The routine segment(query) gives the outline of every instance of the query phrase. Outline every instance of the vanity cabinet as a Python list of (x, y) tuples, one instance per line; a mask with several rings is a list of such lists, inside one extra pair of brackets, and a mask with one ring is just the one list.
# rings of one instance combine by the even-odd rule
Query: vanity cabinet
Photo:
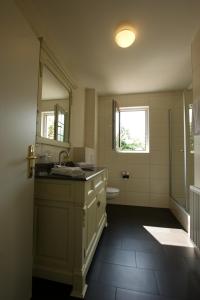
[(102, 225), (104, 224), (105, 216), (106, 202), (106, 198), (105, 181), (103, 177), (103, 173), (100, 178), (99, 176), (92, 181), (87, 183), (86, 186), (86, 193), (85, 197), (87, 200), (86, 199), (85, 214), (85, 230), (86, 228), (84, 245), (86, 260), (92, 251), (93, 253), (92, 249), (95, 245), (94, 241), (99, 238), (98, 234), (99, 235), (101, 231)]
[(103, 169), (86, 180), (42, 179), (35, 179), (34, 231), (34, 261), (33, 272), (34, 276), (69, 284), (73, 285), (72, 296), (76, 297), (83, 298), (87, 287), (85, 279), (97, 245), (104, 227), (107, 223), (106, 208), (106, 192), (107, 172)]

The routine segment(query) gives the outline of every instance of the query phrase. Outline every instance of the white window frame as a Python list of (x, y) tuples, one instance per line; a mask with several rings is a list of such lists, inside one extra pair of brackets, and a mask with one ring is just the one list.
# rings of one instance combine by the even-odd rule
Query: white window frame
[[(121, 112), (141, 111), (143, 111), (145, 112), (145, 150), (140, 150), (142, 151), (136, 150), (121, 150), (120, 147), (120, 136), (118, 141), (115, 141), (115, 146), (114, 150), (121, 153), (148, 153), (150, 152), (149, 141), (149, 135), (150, 137), (149, 130), (149, 106), (133, 106), (129, 107), (119, 107), (119, 116)], [(120, 121), (120, 116), (119, 119), (119, 131), (121, 126)], [(113, 124), (113, 126), (116, 126), (118, 124)], [(113, 138), (115, 138), (114, 136)]]
[[(51, 115), (54, 116), (54, 127), (55, 125), (55, 114), (54, 110), (50, 110), (46, 111), (42, 111), (41, 114), (41, 133), (42, 137), (46, 138), (47, 132), (47, 116)], [(51, 139), (49, 140), (52, 140), (54, 139), (54, 137)]]

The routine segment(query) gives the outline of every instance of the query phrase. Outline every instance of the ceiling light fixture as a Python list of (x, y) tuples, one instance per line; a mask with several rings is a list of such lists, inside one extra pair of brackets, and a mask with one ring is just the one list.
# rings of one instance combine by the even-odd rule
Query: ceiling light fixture
[(119, 47), (126, 48), (132, 45), (135, 40), (135, 32), (133, 27), (129, 25), (121, 25), (117, 30), (115, 36), (115, 41)]

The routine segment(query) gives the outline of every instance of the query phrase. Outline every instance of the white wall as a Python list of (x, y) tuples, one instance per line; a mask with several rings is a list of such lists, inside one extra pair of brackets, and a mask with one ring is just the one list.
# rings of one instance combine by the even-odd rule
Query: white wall
[[(199, 30), (194, 39), (192, 45), (192, 59), (193, 79), (193, 101), (200, 101), (200, 30)], [(200, 188), (200, 136), (195, 136), (194, 141), (194, 152), (195, 150), (194, 157), (194, 184), (195, 186)]]
[[(182, 100), (182, 92), (167, 92), (165, 93), (153, 93), (125, 95), (111, 96), (105, 96), (99, 97), (98, 128), (98, 165), (108, 167), (109, 171), (109, 178), (108, 185), (120, 188), (120, 196), (115, 202), (121, 204), (158, 207), (169, 207), (169, 133), (168, 110)], [(112, 99), (115, 99), (122, 106), (150, 106), (150, 153), (138, 153), (132, 154), (118, 153), (112, 150)], [(127, 181), (121, 178), (121, 170), (126, 170), (130, 172), (130, 179)]]
[(71, 111), (71, 119), (70, 138), (70, 142), (73, 148), (74, 147), (83, 147), (84, 145), (84, 124), (85, 104), (85, 89), (81, 87), (79, 87), (73, 91), (73, 97)]
[(36, 120), (37, 98), (37, 85), (39, 53), (39, 46), (38, 42), (27, 23), (24, 19), (12, 0), (1, 1), (0, 18), (0, 34), (1, 38), (0, 57), (0, 136), (1, 140), (0, 151), (1, 155), (0, 172), (0, 180), (1, 184), (0, 195), (0, 300), (25, 300), (30, 299), (32, 270), (32, 239), (33, 217), (33, 179), (27, 179), (27, 163), (26, 158), (28, 145), (34, 143), (35, 138)]
[(98, 100), (97, 95), (95, 89), (88, 88), (86, 89), (85, 90), (85, 161), (89, 163), (96, 164), (97, 162), (97, 148), (98, 120)]

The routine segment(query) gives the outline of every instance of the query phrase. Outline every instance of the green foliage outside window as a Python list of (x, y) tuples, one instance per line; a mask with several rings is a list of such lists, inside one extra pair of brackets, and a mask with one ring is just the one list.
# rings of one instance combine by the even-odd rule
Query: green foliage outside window
[(137, 139), (131, 138), (129, 130), (123, 127), (121, 127), (120, 130), (120, 149), (123, 150), (132, 151), (141, 150), (141, 151), (145, 150), (145, 146), (141, 141)]
[(54, 125), (49, 125), (48, 130), (48, 138), (50, 139), (54, 139)]

